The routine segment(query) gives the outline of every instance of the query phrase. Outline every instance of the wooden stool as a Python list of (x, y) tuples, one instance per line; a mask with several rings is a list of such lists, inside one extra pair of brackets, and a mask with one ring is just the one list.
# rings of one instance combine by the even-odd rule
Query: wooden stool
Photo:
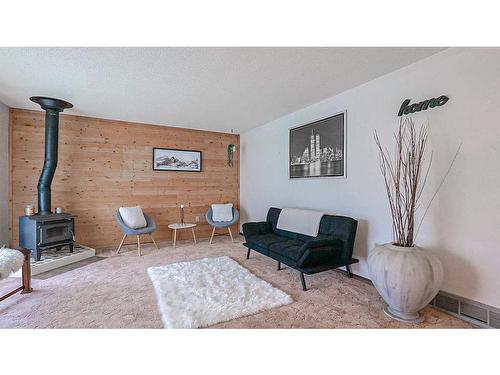
[(21, 294), (32, 293), (31, 282), (31, 264), (30, 266), (31, 251), (27, 249), (18, 250), (23, 253), (24, 257), (24, 261), (22, 267), (22, 285), (14, 290), (0, 297), (0, 302), (7, 298), (15, 294), (21, 290)]

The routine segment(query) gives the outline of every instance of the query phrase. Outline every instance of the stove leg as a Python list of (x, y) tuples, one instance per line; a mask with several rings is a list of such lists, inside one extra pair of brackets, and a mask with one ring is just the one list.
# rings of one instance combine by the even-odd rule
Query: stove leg
[(32, 255), (35, 255), (33, 256), (36, 261), (40, 261), (41, 259), (41, 251), (37, 249), (36, 249), (32, 251)]
[(69, 247), (70, 253), (73, 253), (74, 248), (74, 244), (72, 243), (68, 245), (70, 246)]

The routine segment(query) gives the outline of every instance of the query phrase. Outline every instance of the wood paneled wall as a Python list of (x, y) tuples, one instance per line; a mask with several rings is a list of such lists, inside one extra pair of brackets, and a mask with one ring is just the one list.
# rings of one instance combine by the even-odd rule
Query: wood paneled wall
[[(170, 240), (172, 236), (167, 224), (180, 221), (180, 203), (185, 205), (185, 221), (195, 222), (195, 216), (201, 217), (196, 232), (199, 237), (208, 237), (211, 231), (204, 216), (210, 204), (231, 202), (239, 209), (239, 135), (83, 117), (62, 114), (60, 118), (59, 135), (59, 161), (52, 185), (52, 208), (61, 207), (66, 211), (76, 215), (76, 235), (78, 243), (98, 248), (118, 245), (122, 235), (113, 217), (119, 206), (139, 205), (156, 220), (158, 228), (155, 236), (157, 240)], [(44, 112), (11, 109), (10, 120), (11, 245), (18, 246), (18, 217), (23, 214), (24, 205), (37, 203), (37, 183), (43, 163), (44, 149)], [(152, 147), (202, 150), (202, 172), (152, 171)], [(233, 168), (227, 166), (227, 146), (231, 143), (236, 144), (236, 149)], [(180, 240), (191, 235), (189, 231), (179, 231)], [(233, 233), (237, 233), (239, 227), (235, 226)]]

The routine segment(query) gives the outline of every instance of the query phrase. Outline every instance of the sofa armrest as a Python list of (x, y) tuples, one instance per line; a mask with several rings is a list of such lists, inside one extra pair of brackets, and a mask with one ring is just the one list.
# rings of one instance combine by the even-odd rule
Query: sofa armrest
[(347, 255), (345, 249), (344, 242), (339, 239), (330, 239), (326, 240), (316, 240), (308, 241), (303, 247), (305, 251), (297, 263), (299, 267), (314, 266), (314, 265), (330, 263), (340, 264), (347, 261)]
[(306, 242), (303, 246), (304, 249), (311, 248), (315, 248), (329, 246), (336, 246), (340, 240), (338, 239), (319, 239), (317, 240), (311, 240)]
[(242, 225), (243, 233), (246, 239), (249, 236), (260, 234), (264, 234), (271, 233), (273, 232), (271, 223), (267, 222), (249, 222), (251, 223), (246, 223)]

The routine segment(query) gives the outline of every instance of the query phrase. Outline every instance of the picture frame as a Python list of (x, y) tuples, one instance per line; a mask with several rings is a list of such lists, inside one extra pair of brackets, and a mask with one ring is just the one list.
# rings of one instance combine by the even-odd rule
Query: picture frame
[(346, 178), (346, 140), (347, 136), (346, 125), (346, 111), (342, 111), (330, 116), (322, 118), (297, 126), (289, 128), (289, 136), (288, 169), (289, 179), (333, 178)]
[(153, 150), (153, 171), (167, 171), (190, 172), (202, 172), (202, 151), (167, 148), (161, 148), (155, 147)]

